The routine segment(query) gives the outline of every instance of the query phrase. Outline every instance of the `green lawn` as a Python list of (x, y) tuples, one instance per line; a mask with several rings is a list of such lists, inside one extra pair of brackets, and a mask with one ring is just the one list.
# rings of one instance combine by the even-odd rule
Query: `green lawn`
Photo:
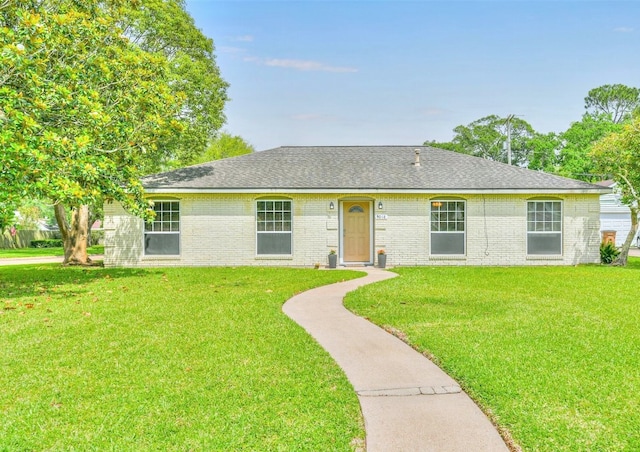
[(468, 268), (458, 267), (398, 268), (399, 277), (383, 283), (367, 286), (348, 296), (347, 303), (349, 308), (403, 337), (416, 348), (429, 354), (479, 402), (525, 451), (640, 451), (640, 260), (632, 257), (627, 268), (596, 266), (520, 268)]
[(327, 353), (281, 311), (281, 303), (299, 291), (360, 275), (356, 272), (253, 268), (140, 270), (91, 268), (61, 268), (55, 265), (0, 267), (0, 450), (161, 450), (165, 451), (256, 450), (349, 450), (363, 441), (364, 433), (357, 397), (343, 374)]
[[(7, 249), (0, 249), (0, 259), (7, 258), (35, 257), (58, 256), (64, 256), (64, 249), (61, 247), (55, 247), (53, 248), (29, 248)], [(87, 252), (90, 254), (104, 254), (104, 246), (98, 244), (97, 246), (89, 247)]]

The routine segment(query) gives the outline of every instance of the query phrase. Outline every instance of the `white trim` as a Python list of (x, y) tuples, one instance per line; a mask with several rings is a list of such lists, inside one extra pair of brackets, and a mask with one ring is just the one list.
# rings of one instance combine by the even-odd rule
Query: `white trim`
[[(154, 208), (156, 203), (167, 202), (178, 203), (179, 225), (179, 231), (146, 231), (146, 223), (144, 220), (141, 225), (142, 231), (141, 238), (142, 242), (141, 253), (142, 251), (141, 260), (172, 259), (180, 259), (182, 255), (182, 214), (183, 216), (182, 201), (179, 199), (171, 199), (159, 198), (150, 200), (154, 202)], [(146, 254), (145, 238), (147, 234), (154, 235), (170, 235), (168, 234), (178, 235), (178, 254)]]
[(561, 196), (571, 194), (591, 194), (598, 195), (610, 193), (612, 189), (606, 188), (562, 189), (545, 188), (533, 189), (443, 189), (434, 188), (430, 189), (405, 189), (371, 188), (335, 188), (331, 189), (323, 188), (204, 188), (177, 188), (145, 188), (145, 192), (151, 194), (242, 194), (250, 193), (258, 195), (279, 194), (343, 194), (347, 193), (354, 194), (414, 194), (437, 195), (500, 194), (537, 194)]
[[(373, 220), (374, 212), (374, 200), (368, 199), (360, 199), (346, 198), (338, 200), (339, 228), (338, 226), (339, 236), (339, 265), (356, 265), (360, 264), (369, 265), (374, 265), (374, 224)], [(370, 252), (369, 261), (351, 261), (345, 262), (343, 254), (344, 246), (344, 220), (343, 216), (344, 210), (344, 202), (361, 202), (369, 204), (369, 223), (370, 233), (369, 231), (370, 241), (369, 248)]]
[[(254, 238), (255, 250), (254, 259), (290, 259), (293, 257), (294, 249), (293, 235), (294, 227), (294, 217), (293, 200), (290, 198), (283, 198), (279, 199), (269, 198), (259, 198), (254, 200)], [(290, 218), (291, 227), (291, 231), (258, 231), (257, 224), (258, 226), (258, 208), (257, 204), (260, 202), (290, 202), (290, 210), (291, 220)], [(288, 232), (290, 237), (290, 246), (291, 252), (288, 254), (258, 254), (258, 235), (261, 234), (280, 233), (280, 234)]]
[[(428, 205), (429, 242), (429, 259), (433, 258), (437, 259), (441, 258), (450, 259), (466, 259), (468, 250), (467, 247), (467, 200), (463, 198), (451, 199), (437, 197), (429, 200)], [(432, 231), (432, 202), (442, 202), (451, 203), (462, 202), (464, 205), (464, 231)], [(433, 254), (432, 251), (433, 245), (432, 234), (461, 234), (463, 235), (463, 248), (464, 250), (462, 254)]]
[[(547, 199), (542, 198), (538, 199), (530, 199), (525, 202), (525, 244), (526, 258), (532, 260), (552, 260), (555, 258), (562, 258), (564, 255), (564, 226), (565, 222), (564, 217), (565, 212), (563, 199)], [(534, 203), (536, 202), (541, 202), (545, 203), (550, 202), (560, 204), (561, 213), (560, 224), (560, 231), (529, 231), (529, 221), (528, 217), (529, 211), (529, 203)], [(560, 233), (560, 253), (556, 254), (529, 254), (529, 234), (535, 234), (546, 235), (557, 234)]]

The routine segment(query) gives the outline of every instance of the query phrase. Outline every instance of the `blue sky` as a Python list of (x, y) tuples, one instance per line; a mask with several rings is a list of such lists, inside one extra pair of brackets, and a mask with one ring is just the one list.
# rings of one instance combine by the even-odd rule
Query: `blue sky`
[(187, 7), (199, 28), (215, 42), (217, 61), (224, 79), (230, 84), (226, 131), (241, 136), (259, 150), (285, 145), (418, 145), (427, 140), (450, 141), (453, 128), (488, 115), (518, 115), (540, 132), (562, 131), (582, 117), (586, 93), (599, 85), (620, 83), (640, 88), (640, 1), (303, 1), (248, 1), (186, 0)]

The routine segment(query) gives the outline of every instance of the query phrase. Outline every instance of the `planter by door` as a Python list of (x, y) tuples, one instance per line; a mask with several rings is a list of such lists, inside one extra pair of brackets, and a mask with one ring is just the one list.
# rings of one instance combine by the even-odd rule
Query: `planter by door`
[(386, 254), (378, 254), (378, 266), (381, 268), (385, 268), (386, 266), (386, 261), (387, 257)]
[(328, 254), (329, 264), (329, 268), (336, 268), (337, 264), (337, 254), (330, 254), (329, 256)]

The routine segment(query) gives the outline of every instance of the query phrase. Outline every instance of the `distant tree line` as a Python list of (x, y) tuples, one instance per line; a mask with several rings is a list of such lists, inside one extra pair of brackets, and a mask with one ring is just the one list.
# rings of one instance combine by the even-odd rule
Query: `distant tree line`
[(580, 120), (572, 123), (566, 131), (559, 133), (539, 133), (526, 121), (513, 115), (502, 117), (495, 115), (486, 116), (468, 124), (455, 127), (453, 139), (448, 142), (427, 141), (423, 144), (506, 163), (508, 160), (508, 149), (511, 149), (511, 163), (522, 167), (590, 182), (611, 178), (616, 182), (616, 188), (622, 196), (622, 202), (629, 206), (631, 215), (631, 229), (616, 263), (624, 265), (627, 261), (628, 251), (638, 228), (638, 206), (640, 202), (640, 89), (620, 84), (600, 86), (589, 91), (584, 100), (585, 112)]

